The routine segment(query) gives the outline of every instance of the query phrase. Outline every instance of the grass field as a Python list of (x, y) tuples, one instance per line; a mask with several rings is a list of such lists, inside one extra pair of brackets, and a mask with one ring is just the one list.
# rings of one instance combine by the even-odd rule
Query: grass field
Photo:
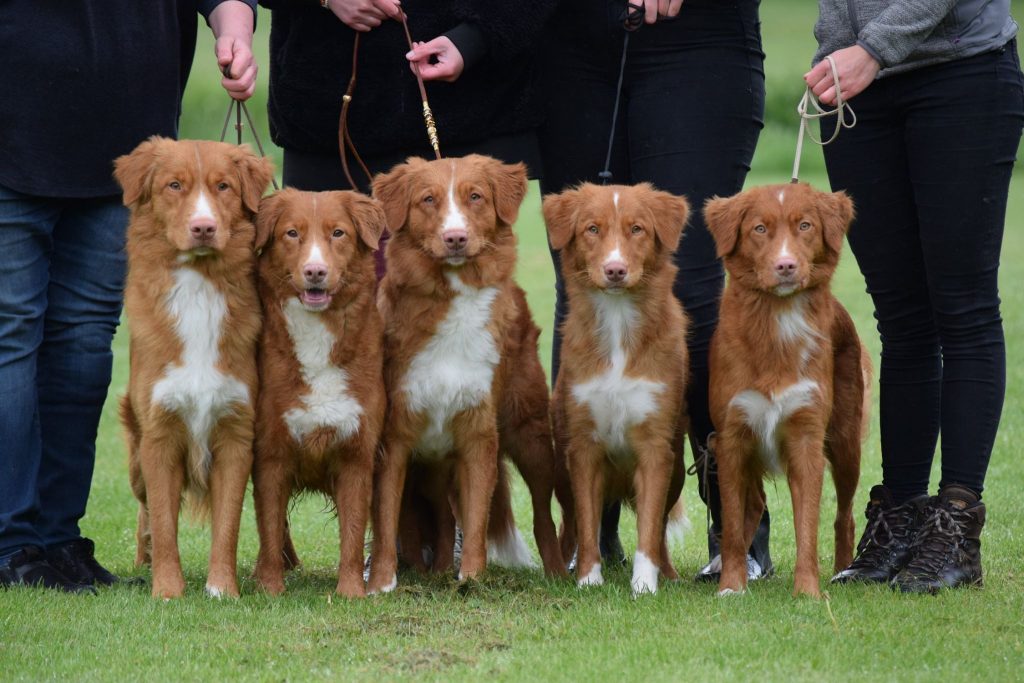
[[(258, 547), (251, 498), (246, 502), (239, 552), (243, 597), (214, 603), (202, 595), (209, 530), (184, 524), (180, 539), (188, 589), (186, 598), (168, 604), (151, 600), (146, 589), (116, 588), (89, 599), (20, 589), (0, 593), (0, 680), (64, 678), (74, 680), (350, 680), (396, 679), (660, 680), (1020, 680), (1024, 675), (1024, 511), (1019, 504), (1024, 468), (1019, 445), (1024, 437), (1024, 278), (1024, 175), (1018, 172), (1011, 189), (1002, 272), (1003, 311), (1009, 356), (1006, 404), (985, 493), (990, 518), (983, 539), (987, 587), (930, 597), (897, 595), (882, 587), (831, 587), (826, 601), (790, 598), (794, 545), (788, 489), (783, 481), (768, 486), (777, 577), (755, 585), (743, 599), (716, 600), (714, 587), (685, 580), (635, 602), (629, 596), (627, 570), (609, 570), (607, 586), (580, 592), (572, 582), (546, 581), (539, 572), (491, 569), (480, 584), (464, 590), (451, 579), (402, 574), (396, 594), (357, 602), (332, 599), (337, 551), (336, 523), (319, 498), (303, 498), (292, 512), (293, 535), (305, 567), (289, 576), (287, 595), (274, 599), (257, 592), (250, 576)], [(799, 77), (811, 53), (814, 4), (808, 0), (772, 0), (762, 8), (770, 104), (769, 119), (749, 183), (787, 181), (795, 128), (784, 112), (800, 95)], [(118, 573), (133, 574), (135, 503), (130, 492), (115, 403), (127, 380), (127, 336), (123, 327), (116, 341), (115, 376), (101, 427), (90, 508), (81, 526), (97, 543), (99, 560)], [(519, 277), (545, 335), (540, 344), (545, 367), (549, 361), (552, 278), (535, 187), (522, 212)], [(226, 105), (209, 71), (209, 41), (202, 43), (185, 108), (183, 137), (217, 137)], [(878, 346), (869, 301), (852, 258), (846, 255), (834, 285), (878, 361)], [(684, 491), (695, 531), (673, 560), (686, 578), (707, 560), (701, 528), (705, 515), (691, 480)], [(865, 448), (859, 508), (881, 473), (875, 420)], [(826, 489), (819, 550), (824, 574), (831, 566), (833, 495)], [(806, 150), (805, 179), (827, 188), (817, 149)], [(522, 486), (517, 487), (516, 509), (521, 529), (530, 529), (530, 509)], [(622, 529), (627, 551), (635, 547), (632, 515), (625, 514)], [(257, 99), (251, 112), (264, 121), (263, 99)], [(264, 43), (270, 16), (262, 14), (260, 42)]]

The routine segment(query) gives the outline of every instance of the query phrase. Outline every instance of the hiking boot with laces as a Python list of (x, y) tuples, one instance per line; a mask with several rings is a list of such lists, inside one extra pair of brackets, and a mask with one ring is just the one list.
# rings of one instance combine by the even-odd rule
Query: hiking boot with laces
[(986, 508), (975, 493), (963, 487), (950, 485), (941, 489), (938, 496), (929, 500), (924, 520), (913, 540), (910, 550), (911, 559), (892, 581), (892, 587), (903, 592), (918, 593), (936, 593), (943, 588), (953, 588), (966, 585), (982, 586), (982, 572), (980, 548), (980, 534), (985, 523)]
[(887, 583), (904, 567), (910, 558), (910, 545), (923, 518), (923, 512), (928, 500), (928, 495), (919, 496), (896, 506), (890, 492), (884, 485), (875, 485), (870, 492), (870, 499), (865, 512), (867, 523), (857, 547), (857, 554), (849, 566), (838, 573), (831, 579), (831, 583), (850, 583), (854, 582)]

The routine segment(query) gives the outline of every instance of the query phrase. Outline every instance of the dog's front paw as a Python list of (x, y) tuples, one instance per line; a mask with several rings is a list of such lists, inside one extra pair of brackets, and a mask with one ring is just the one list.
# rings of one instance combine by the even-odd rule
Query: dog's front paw
[(649, 559), (645, 553), (637, 551), (634, 558), (634, 568), (631, 582), (632, 594), (634, 598), (646, 593), (651, 594), (657, 593), (659, 570), (657, 566)]
[(579, 587), (590, 586), (600, 586), (604, 584), (601, 566), (599, 562), (593, 565), (588, 573), (580, 577), (577, 582)]

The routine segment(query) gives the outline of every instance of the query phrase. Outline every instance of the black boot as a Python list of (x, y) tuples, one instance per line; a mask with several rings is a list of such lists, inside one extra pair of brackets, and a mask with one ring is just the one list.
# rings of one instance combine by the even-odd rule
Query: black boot
[(922, 593), (937, 593), (940, 589), (974, 585), (981, 586), (983, 581), (980, 548), (980, 535), (985, 521), (986, 509), (976, 493), (960, 486), (950, 485), (942, 488), (937, 496), (929, 500), (924, 520), (912, 543), (910, 560), (892, 581), (893, 588), (903, 592)]
[(95, 589), (91, 586), (71, 580), (60, 571), (49, 563), (42, 549), (35, 546), (27, 546), (15, 553), (4, 565), (0, 565), (0, 587), (5, 588), (18, 585), (33, 586), (60, 590), (71, 593), (95, 593)]
[(138, 577), (126, 579), (117, 576), (110, 572), (97, 562), (94, 556), (95, 545), (93, 541), (87, 538), (80, 538), (47, 548), (46, 558), (49, 563), (72, 581), (80, 584), (110, 586), (115, 584), (130, 585), (140, 585), (144, 583), (144, 579)]
[(910, 557), (910, 545), (923, 519), (924, 509), (929, 499), (926, 495), (919, 496), (896, 506), (889, 491), (884, 485), (876, 485), (871, 490), (865, 513), (867, 524), (857, 547), (857, 554), (850, 565), (831, 578), (832, 583), (872, 582), (889, 583), (906, 564)]
[[(754, 581), (771, 576), (775, 573), (769, 550), (770, 526), (770, 513), (765, 509), (746, 557), (748, 581)], [(708, 530), (708, 542), (709, 562), (695, 575), (694, 580), (698, 582), (718, 582), (721, 574), (722, 562), (720, 550), (721, 532), (712, 525)]]
[(627, 565), (628, 561), (619, 536), (619, 524), (622, 502), (615, 500), (606, 504), (603, 510), (600, 528), (599, 547), (602, 560), (606, 565)]

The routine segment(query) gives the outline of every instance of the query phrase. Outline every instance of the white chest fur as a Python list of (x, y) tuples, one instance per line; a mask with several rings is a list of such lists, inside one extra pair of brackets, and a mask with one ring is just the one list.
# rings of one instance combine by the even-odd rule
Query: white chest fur
[(233, 404), (250, 402), (248, 387), (235, 377), (225, 374), (218, 369), (220, 340), (227, 309), (225, 298), (211, 282), (192, 268), (182, 267), (173, 271), (174, 284), (168, 293), (164, 305), (173, 322), (174, 331), (184, 348), (179, 363), (168, 364), (160, 380), (153, 385), (152, 402), (178, 415), (185, 421), (194, 442), (207, 457), (210, 434), (220, 417), (230, 411)]
[(411, 412), (426, 414), (428, 422), (416, 448), (418, 456), (436, 456), (448, 454), (453, 446), (450, 424), (454, 415), (481, 404), (491, 392), (494, 372), (500, 357), (494, 336), (487, 328), (491, 320), (493, 304), (498, 294), (497, 287), (474, 288), (463, 283), (455, 272), (446, 275), (456, 294), (449, 306), (446, 316), (426, 345), (413, 359), (404, 379), (404, 390)]
[(751, 389), (739, 392), (731, 399), (729, 406), (743, 412), (744, 421), (755, 435), (758, 443), (760, 456), (767, 471), (777, 474), (782, 472), (780, 457), (780, 445), (782, 438), (782, 428), (787, 418), (802, 408), (812, 405), (819, 395), (819, 384), (809, 379), (801, 379), (795, 383), (767, 397), (759, 391)]
[(341, 441), (358, 432), (363, 409), (349, 391), (348, 376), (345, 370), (332, 364), (330, 357), (336, 338), (324, 323), (320, 313), (307, 311), (296, 298), (290, 298), (282, 309), (302, 378), (309, 388), (308, 392), (300, 398), (301, 406), (289, 410), (282, 416), (293, 439), (300, 444), (309, 433), (321, 428), (334, 428), (337, 441)]
[(639, 313), (633, 301), (625, 294), (592, 293), (591, 297), (596, 315), (597, 333), (608, 356), (610, 367), (604, 372), (572, 387), (572, 395), (576, 402), (589, 408), (595, 427), (593, 435), (595, 441), (604, 444), (611, 452), (628, 454), (632, 452), (627, 440), (627, 433), (630, 428), (645, 421), (657, 407), (657, 398), (666, 388), (665, 383), (638, 377), (630, 377), (625, 374), (627, 359), (627, 344), (630, 332), (636, 326)]

